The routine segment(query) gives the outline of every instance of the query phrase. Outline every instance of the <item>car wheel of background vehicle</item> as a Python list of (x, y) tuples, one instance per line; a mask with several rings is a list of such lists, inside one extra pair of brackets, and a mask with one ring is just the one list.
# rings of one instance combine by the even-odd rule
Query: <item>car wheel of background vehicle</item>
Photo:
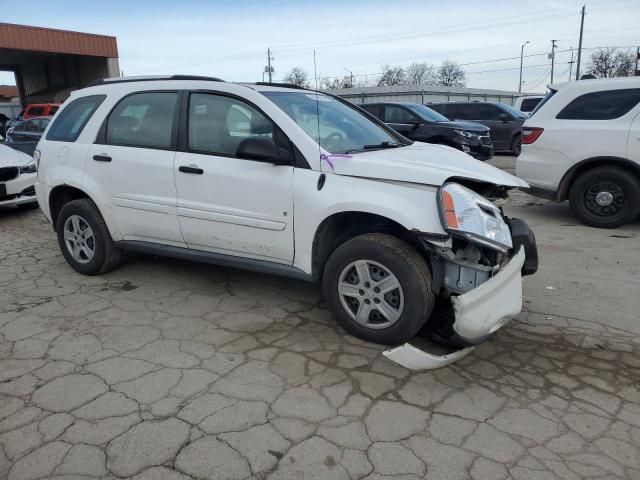
[(521, 152), (521, 135), (516, 135), (512, 141), (511, 148), (512, 152), (515, 156), (519, 156)]
[(632, 174), (625, 170), (617, 167), (599, 167), (588, 171), (580, 175), (573, 183), (570, 189), (569, 196), (570, 207), (578, 219), (586, 225), (599, 228), (616, 228), (632, 221), (640, 214), (640, 183)]
[(65, 258), (72, 268), (85, 275), (95, 275), (107, 272), (112, 269), (119, 263), (121, 256), (121, 251), (116, 248), (103, 218), (95, 204), (90, 199), (80, 199), (69, 202), (63, 206), (57, 218), (56, 227), (59, 245)]
[(354, 238), (339, 246), (330, 256), (323, 275), (323, 291), (330, 309), (342, 327), (354, 336), (379, 344), (401, 344), (414, 337), (428, 319), (433, 308), (434, 296), (431, 287), (431, 273), (425, 260), (408, 244), (399, 238), (386, 234), (365, 234)]

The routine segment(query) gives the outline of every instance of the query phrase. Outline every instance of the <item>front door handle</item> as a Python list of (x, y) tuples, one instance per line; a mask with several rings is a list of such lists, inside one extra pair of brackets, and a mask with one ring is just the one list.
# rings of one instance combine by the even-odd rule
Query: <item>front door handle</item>
[(183, 173), (197, 174), (199, 175), (203, 174), (204, 170), (195, 166), (180, 166), (178, 170)]
[(101, 154), (103, 155), (95, 155), (93, 156), (93, 160), (103, 162), (111, 162), (112, 160), (113, 159), (109, 156), (105, 154)]

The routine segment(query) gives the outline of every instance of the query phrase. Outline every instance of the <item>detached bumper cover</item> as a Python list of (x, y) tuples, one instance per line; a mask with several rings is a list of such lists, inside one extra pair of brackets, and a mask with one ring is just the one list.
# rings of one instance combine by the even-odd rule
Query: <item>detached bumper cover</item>
[(518, 252), (505, 267), (493, 277), (478, 287), (462, 295), (451, 298), (455, 314), (454, 330), (461, 340), (468, 344), (477, 344), (503, 326), (522, 310), (522, 268), (525, 262), (525, 248), (521, 246)]
[(383, 352), (383, 355), (392, 361), (409, 369), (416, 370), (426, 370), (440, 368), (455, 362), (469, 354), (475, 347), (469, 347), (444, 355), (435, 355), (424, 351), (406, 342), (404, 345)]

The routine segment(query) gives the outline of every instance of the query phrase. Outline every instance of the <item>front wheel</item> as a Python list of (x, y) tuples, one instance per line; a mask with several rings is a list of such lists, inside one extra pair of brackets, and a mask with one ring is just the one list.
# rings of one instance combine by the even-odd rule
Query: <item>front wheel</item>
[(433, 308), (434, 296), (431, 287), (431, 273), (425, 260), (408, 244), (399, 238), (386, 234), (365, 234), (356, 237), (339, 246), (331, 255), (326, 265), (323, 277), (323, 291), (330, 309), (342, 327), (351, 334), (368, 341), (383, 344), (401, 344), (414, 337), (428, 319)]
[(57, 218), (56, 227), (59, 245), (64, 257), (71, 267), (80, 273), (87, 275), (97, 275), (109, 271), (119, 263), (121, 256), (120, 250), (116, 248), (103, 218), (95, 204), (87, 198), (71, 201), (63, 206)]
[(616, 228), (632, 221), (640, 214), (640, 182), (629, 172), (617, 167), (598, 167), (581, 174), (573, 183), (570, 189), (569, 196), (570, 207), (578, 219), (586, 225), (599, 228)]

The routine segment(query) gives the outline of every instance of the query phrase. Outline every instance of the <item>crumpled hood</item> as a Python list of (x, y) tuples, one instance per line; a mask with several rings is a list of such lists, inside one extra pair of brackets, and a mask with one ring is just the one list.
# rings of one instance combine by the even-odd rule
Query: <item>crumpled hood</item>
[(502, 170), (480, 161), (456, 149), (442, 145), (415, 142), (410, 146), (358, 153), (353, 155), (335, 155), (327, 154), (322, 156), (321, 167), (323, 171), (332, 172), (341, 175), (410, 182), (438, 186), (443, 184), (452, 177), (464, 178), (486, 182), (499, 186), (514, 187), (530, 187), (526, 182)]
[(20, 152), (4, 145), (0, 144), (0, 167), (23, 166), (33, 161), (33, 157), (30, 156), (22, 152)]

